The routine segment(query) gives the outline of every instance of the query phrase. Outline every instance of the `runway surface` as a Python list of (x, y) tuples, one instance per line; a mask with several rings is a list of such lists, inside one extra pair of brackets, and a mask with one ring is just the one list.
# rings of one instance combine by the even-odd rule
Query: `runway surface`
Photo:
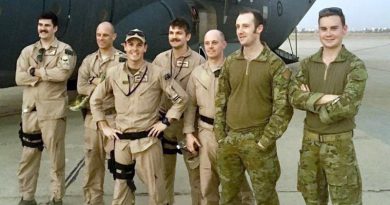
[[(357, 126), (354, 139), (363, 182), (363, 200), (365, 205), (374, 205), (387, 204), (390, 200), (390, 86), (390, 34), (349, 34), (344, 41), (345, 46), (364, 61), (368, 71), (369, 77), (363, 102), (357, 117)], [(22, 89), (18, 87), (0, 89), (0, 205), (11, 204), (17, 204), (20, 198), (16, 174), (21, 152), (21, 145), (17, 134), (20, 115)], [(282, 170), (282, 175), (278, 182), (277, 188), (282, 205), (299, 205), (304, 203), (300, 194), (296, 189), (296, 175), (299, 149), (301, 142), (304, 113), (296, 110), (294, 116), (285, 134), (278, 142), (278, 152)], [(70, 112), (67, 121), (66, 146), (66, 175), (71, 171), (83, 155), (83, 130), (81, 113)], [(182, 157), (178, 156), (177, 174), (175, 187), (176, 199), (176, 205), (190, 204), (189, 185), (185, 168)], [(49, 163), (46, 152), (44, 151), (41, 166), (37, 195), (38, 202), (43, 202), (48, 199), (49, 181), (48, 174)], [(314, 34), (301, 34), (298, 38), (298, 53), (301, 59), (317, 51), (320, 45)], [(79, 177), (68, 189), (63, 204), (82, 204), (82, 187), (83, 169)], [(137, 180), (137, 204), (147, 204), (147, 196), (145, 187)], [(106, 174), (105, 199), (106, 204), (110, 204), (113, 187), (112, 177)], [(286, 41), (281, 47), (290, 52), (289, 45)], [(74, 90), (69, 95), (74, 96)]]

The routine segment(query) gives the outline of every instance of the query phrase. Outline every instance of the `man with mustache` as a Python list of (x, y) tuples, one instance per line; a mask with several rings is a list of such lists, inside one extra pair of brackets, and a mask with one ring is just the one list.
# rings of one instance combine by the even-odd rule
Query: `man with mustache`
[[(162, 67), (170, 70), (170, 74), (181, 86), (185, 90), (190, 74), (194, 68), (204, 62), (206, 60), (201, 56), (195, 52), (188, 46), (188, 42), (191, 38), (190, 27), (187, 21), (181, 18), (176, 18), (169, 24), (169, 30), (168, 39), (172, 49), (163, 52), (156, 56), (153, 63)], [(166, 173), (167, 189), (169, 201), (170, 205), (174, 203), (174, 183), (176, 163), (176, 156), (178, 152), (177, 146), (178, 142), (183, 141), (185, 137), (183, 133), (183, 120), (173, 122), (171, 126), (164, 130), (164, 135), (162, 140)], [(195, 160), (191, 162), (190, 158), (195, 158), (188, 152), (184, 152), (183, 155), (189, 175), (190, 184), (191, 188), (192, 204), (197, 205), (200, 203), (200, 191), (199, 170), (198, 165)], [(163, 116), (171, 105), (171, 102), (163, 97), (160, 109), (161, 115)]]
[(288, 101), (288, 87), (291, 73), (282, 60), (275, 54), (270, 49), (260, 38), (264, 28), (262, 15), (259, 11), (247, 9), (240, 12), (236, 20), (236, 33), (242, 48), (228, 56), (223, 66), (216, 98), (216, 115), (214, 129), (218, 142), (218, 149), (217, 154), (219, 171), (222, 188), (221, 205), (234, 205), (239, 204), (239, 193), (246, 169), (250, 177), (257, 205), (279, 205), (276, 189), (276, 183), (280, 175), (280, 166), (277, 154), (276, 140), (285, 132), (294, 111)]
[(65, 190), (64, 182), (65, 180), (65, 147), (66, 113), (68, 101), (67, 90), (67, 81), (73, 71), (76, 61), (76, 55), (70, 46), (58, 40), (54, 35), (58, 29), (58, 20), (56, 15), (51, 12), (46, 12), (39, 16), (37, 28), (40, 40), (37, 42), (24, 48), (21, 53), (17, 61), (16, 74), (16, 84), (20, 86), (24, 86), (23, 95), (22, 120), (21, 129), (19, 133), (23, 147), (22, 155), (17, 174), (18, 175), (20, 191), (23, 196), (18, 205), (33, 205), (37, 204), (34, 198), (36, 190), (42, 151), (45, 147), (48, 152), (49, 159), (51, 164), (50, 169), (51, 192), (49, 204), (61, 205)]
[[(85, 130), (84, 129), (85, 155), (85, 167), (84, 184), (83, 188), (84, 192), (84, 205), (101, 205), (104, 203), (103, 198), (104, 191), (103, 190), (105, 171), (105, 162), (106, 156), (112, 149), (113, 142), (104, 136), (97, 128), (96, 123), (93, 119), (89, 106), (85, 109), (87, 110), (84, 122)], [(78, 93), (87, 96), (91, 96), (97, 85), (101, 83), (105, 78), (107, 71), (121, 62), (126, 60), (124, 53), (113, 47), (113, 43), (116, 38), (116, 34), (113, 25), (109, 22), (101, 22), (96, 29), (96, 41), (99, 49), (85, 58), (78, 71), (78, 80), (77, 87)], [(110, 96), (104, 99), (104, 113), (109, 124), (113, 125), (115, 117), (114, 98)]]

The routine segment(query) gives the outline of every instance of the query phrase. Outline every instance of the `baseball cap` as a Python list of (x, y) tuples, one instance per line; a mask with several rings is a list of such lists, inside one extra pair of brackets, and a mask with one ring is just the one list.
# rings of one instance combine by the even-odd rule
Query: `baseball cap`
[(132, 30), (131, 30), (127, 33), (125, 41), (127, 41), (132, 38), (136, 38), (140, 40), (144, 43), (146, 42), (145, 36), (144, 32), (138, 29), (134, 29)]

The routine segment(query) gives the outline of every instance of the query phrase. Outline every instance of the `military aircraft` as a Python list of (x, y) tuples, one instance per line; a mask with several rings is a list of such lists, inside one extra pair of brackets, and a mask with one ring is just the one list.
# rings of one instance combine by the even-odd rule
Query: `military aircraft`
[[(277, 49), (288, 37), (316, 0), (92, 0), (0, 0), (0, 22), (2, 26), (0, 34), (0, 88), (15, 86), (15, 71), (16, 61), (22, 48), (37, 41), (37, 17), (41, 12), (51, 10), (59, 16), (59, 29), (56, 34), (59, 39), (71, 45), (77, 53), (79, 64), (86, 55), (97, 49), (95, 37), (96, 26), (103, 21), (109, 21), (113, 23), (118, 34), (118, 39), (115, 46), (119, 48), (125, 34), (132, 28), (142, 29), (146, 33), (149, 47), (146, 58), (151, 59), (160, 52), (169, 48), (168, 39), (168, 25), (171, 20), (177, 17), (182, 17), (191, 22), (192, 34), (191, 44), (193, 48), (198, 47), (203, 40), (203, 36), (207, 30), (217, 28), (224, 32), (228, 42), (237, 42), (235, 30), (235, 20), (241, 8), (254, 8), (261, 11), (266, 21), (262, 37), (272, 49), (287, 62), (295, 62), (297, 57), (284, 51)], [(76, 80), (77, 71), (70, 80)]]

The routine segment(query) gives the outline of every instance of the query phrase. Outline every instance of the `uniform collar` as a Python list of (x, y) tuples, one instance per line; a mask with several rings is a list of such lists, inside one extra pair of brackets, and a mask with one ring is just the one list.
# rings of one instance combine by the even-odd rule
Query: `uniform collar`
[[(256, 61), (263, 62), (267, 60), (270, 55), (271, 51), (267, 44), (265, 42), (261, 42), (264, 47), (262, 51), (259, 56), (252, 60), (252, 61)], [(241, 49), (234, 52), (234, 58), (240, 60), (246, 60), (243, 53), (243, 47), (241, 47)]]
[[(49, 49), (52, 48), (57, 48), (59, 43), (58, 39), (55, 37), (54, 38), (54, 39), (51, 44), (50, 43)], [(39, 49), (42, 48), (42, 45), (40, 40), (38, 41), (34, 44), (34, 47)]]
[[(105, 59), (108, 60), (114, 60), (116, 55), (118, 54), (118, 50), (115, 48), (113, 48), (111, 53), (110, 54), (109, 58)], [(101, 54), (100, 50), (97, 50), (95, 53), (95, 57), (96, 59), (100, 59), (102, 60)]]
[(125, 73), (131, 76), (142, 75), (143, 75), (146, 70), (147, 64), (147, 63), (144, 59), (144, 62), (140, 69), (134, 74), (131, 74), (127, 65), (127, 62), (125, 63), (124, 64), (123, 68), (122, 68)]
[[(343, 62), (347, 60), (348, 56), (348, 52), (344, 45), (342, 45), (342, 47), (336, 58), (333, 62)], [(315, 54), (310, 57), (310, 60), (314, 62), (323, 63), (322, 56), (323, 51), (323, 47), (321, 47)]]
[[(189, 47), (188, 46), (187, 52), (182, 55), (178, 57), (176, 57), (176, 59), (183, 58), (189, 58), (187, 57), (191, 56), (193, 50)], [(173, 49), (170, 49), (166, 54), (170, 59), (171, 55), (173, 55)]]

